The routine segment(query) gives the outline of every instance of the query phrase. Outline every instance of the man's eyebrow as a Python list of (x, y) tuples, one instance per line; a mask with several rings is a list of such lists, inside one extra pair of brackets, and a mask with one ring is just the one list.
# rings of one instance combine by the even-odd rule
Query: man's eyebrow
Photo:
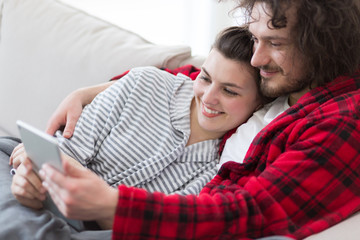
[(252, 38), (260, 38), (264, 40), (275, 40), (288, 41), (289, 39), (290, 38), (286, 37), (278, 35), (267, 35), (259, 37), (258, 37), (253, 33), (250, 31), (249, 31), (252, 36)]
[(289, 37), (286, 37), (275, 34), (273, 35), (266, 35), (258, 37), (250, 30), (250, 27), (248, 30), (252, 36), (253, 39), (253, 37), (258, 38), (260, 38), (264, 40), (277, 40), (288, 41), (289, 39)]
[(286, 41), (290, 40), (286, 37), (278, 36), (279, 35), (276, 35), (272, 36), (267, 36), (261, 37), (262, 39), (270, 41), (273, 40), (277, 40)]
[(269, 40), (267, 41), (276, 40), (287, 41), (290, 39), (287, 37), (285, 37), (277, 35), (267, 35), (258, 37), (254, 34), (250, 32), (252, 36), (253, 39), (254, 37), (257, 38), (264, 40)]

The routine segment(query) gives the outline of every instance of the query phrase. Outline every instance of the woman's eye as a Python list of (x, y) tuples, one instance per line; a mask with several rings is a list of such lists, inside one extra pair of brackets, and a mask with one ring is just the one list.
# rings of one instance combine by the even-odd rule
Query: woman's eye
[(233, 96), (238, 96), (239, 94), (226, 88), (224, 88), (224, 92), (228, 95)]
[(206, 82), (210, 82), (210, 79), (208, 77), (204, 76), (200, 76), (200, 79)]

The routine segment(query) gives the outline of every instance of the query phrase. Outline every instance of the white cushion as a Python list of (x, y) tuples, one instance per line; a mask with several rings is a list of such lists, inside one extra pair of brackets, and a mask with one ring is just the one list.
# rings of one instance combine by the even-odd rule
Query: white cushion
[(319, 233), (313, 235), (305, 239), (308, 240), (356, 240), (360, 239), (360, 212), (357, 212), (352, 216), (345, 220)]
[(192, 54), (189, 46), (163, 46), (151, 43), (133, 32), (115, 26), (55, 0), (0, 0), (1, 11), (0, 16), (0, 82), (0, 129), (7, 135), (18, 136), (15, 121), (20, 118), (44, 130), (48, 119), (62, 99), (73, 90), (82, 87), (104, 82), (116, 75), (133, 67), (150, 65), (160, 67), (176, 68), (183, 64)]

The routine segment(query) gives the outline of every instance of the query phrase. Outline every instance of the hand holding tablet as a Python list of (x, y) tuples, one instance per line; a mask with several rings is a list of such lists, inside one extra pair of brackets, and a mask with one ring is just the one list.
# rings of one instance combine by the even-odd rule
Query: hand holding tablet
[[(27, 156), (28, 156), (33, 164), (33, 167), (37, 174), (41, 168), (43, 164), (48, 163), (52, 166), (58, 170), (63, 173), (63, 169), (61, 156), (60, 152), (56, 138), (22, 121), (17, 121), (17, 123), (22, 141), (24, 145)], [(44, 203), (44, 207), (52, 212), (57, 216), (63, 219), (70, 225), (74, 228), (79, 231), (84, 229), (83, 221), (78, 220), (68, 219), (59, 211), (57, 207), (49, 196), (48, 196)]]

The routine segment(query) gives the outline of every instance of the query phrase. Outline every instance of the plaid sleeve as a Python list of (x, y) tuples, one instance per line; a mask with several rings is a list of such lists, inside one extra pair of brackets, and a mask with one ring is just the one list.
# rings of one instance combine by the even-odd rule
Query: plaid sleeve
[(161, 193), (150, 193), (140, 189), (122, 186), (119, 187), (119, 199), (113, 227), (113, 239), (244, 239), (275, 235), (283, 235), (300, 239), (323, 230), (343, 220), (360, 209), (360, 150), (359, 146), (360, 136), (360, 96), (359, 89), (355, 95), (342, 96), (321, 108), (310, 104), (314, 113), (304, 117), (304, 110), (297, 110), (293, 115), (289, 113), (268, 128), (261, 138), (256, 139), (248, 152), (253, 158), (244, 164), (232, 162), (224, 164), (218, 175), (208, 184), (198, 196), (165, 195)]
[[(251, 166), (231, 163), (216, 177), (205, 188), (199, 196), (183, 196), (175, 195), (167, 196), (161, 193), (149, 193), (144, 190), (122, 186), (119, 189), (119, 199), (113, 231), (114, 239), (214, 239), (255, 238), (272, 235), (286, 235), (300, 239), (324, 229), (342, 220), (359, 209), (360, 205), (360, 165), (358, 141), (353, 141), (359, 138), (359, 123), (355, 129), (353, 123), (341, 131), (339, 138), (329, 136), (330, 141), (322, 142), (326, 146), (314, 152), (315, 146), (321, 142), (309, 142), (300, 148), (309, 149), (303, 154), (299, 154), (298, 150), (294, 149), (280, 156), (275, 162), (267, 167), (258, 177), (248, 170)], [(318, 138), (324, 134), (329, 135), (327, 131), (316, 134)], [(349, 131), (354, 134), (345, 133)]]
[(245, 235), (247, 222), (245, 217), (249, 211), (247, 204), (249, 195), (240, 193), (221, 193), (213, 195), (205, 194), (198, 196), (190, 195), (186, 196), (174, 195), (167, 196), (161, 193), (149, 193), (144, 190), (122, 186), (119, 188), (120, 196), (113, 229), (113, 238), (116, 239), (233, 239), (234, 236)]

